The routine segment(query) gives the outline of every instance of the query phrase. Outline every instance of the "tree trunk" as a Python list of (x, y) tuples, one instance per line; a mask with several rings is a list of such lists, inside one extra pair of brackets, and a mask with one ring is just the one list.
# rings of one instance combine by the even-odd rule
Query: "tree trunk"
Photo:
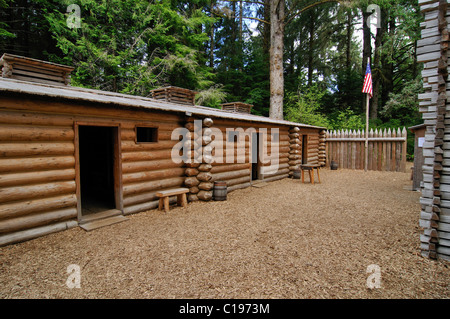
[[(367, 66), (367, 64), (371, 62), (372, 49), (371, 46), (371, 34), (370, 27), (367, 22), (367, 20), (370, 15), (370, 14), (366, 12), (365, 8), (361, 8), (363, 19), (363, 51), (362, 70), (362, 74), (363, 78), (364, 78)], [(365, 112), (366, 108), (366, 95), (362, 94), (362, 108)]]
[(313, 81), (314, 61), (314, 48), (315, 26), (315, 18), (314, 9), (310, 9), (309, 20), (309, 32), (308, 57), (308, 86), (311, 86)]
[(274, 119), (283, 120), (284, 83), (283, 64), (284, 36), (284, 30), (285, 4), (284, 0), (272, 0), (270, 4), (271, 32), (270, 61), (270, 118)]
[(386, 23), (385, 14), (384, 10), (381, 15), (381, 27), (377, 29), (377, 32), (375, 42), (375, 49), (373, 67), (372, 73), (373, 83), (373, 95), (370, 112), (370, 119), (377, 119), (378, 113), (379, 100), (381, 88), (382, 78), (382, 72), (381, 57), (382, 53), (381, 50), (383, 42), (383, 38), (386, 31)]
[(239, 47), (238, 45), (239, 51), (239, 71), (241, 71), (242, 73), (243, 67), (243, 22), (243, 3), (241, 0), (239, 3)]
[[(214, 58), (215, 40), (214, 34), (215, 32), (215, 28), (214, 23), (211, 24), (210, 37), (210, 45), (209, 60), (209, 64), (211, 68), (214, 68)], [(214, 16), (213, 9), (215, 5), (215, 0), (211, 1), (211, 18), (215, 17)]]
[[(392, 93), (394, 89), (393, 76), (394, 78), (394, 67), (392, 62), (393, 58), (394, 44), (392, 43), (390, 49), (389, 47), (389, 52), (384, 52), (381, 58), (382, 67), (383, 73), (381, 101), (381, 105), (385, 105), (388, 102), (390, 93)], [(395, 18), (391, 15), (389, 18), (389, 37), (394, 37), (396, 29)]]
[(351, 50), (352, 46), (353, 28), (352, 24), (353, 22), (353, 17), (351, 9), (347, 9), (347, 24), (346, 29), (347, 27), (347, 32), (346, 37), (347, 35), (346, 42), (346, 69), (348, 73), (348, 75), (350, 74), (351, 66)]

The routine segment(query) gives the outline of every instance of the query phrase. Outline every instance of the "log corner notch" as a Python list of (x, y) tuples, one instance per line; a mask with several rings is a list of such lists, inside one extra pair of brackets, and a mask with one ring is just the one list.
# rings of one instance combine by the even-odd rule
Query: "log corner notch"
[(289, 130), (290, 147), (289, 154), (289, 177), (293, 177), (294, 173), (295, 170), (299, 169), (299, 165), (301, 164), (301, 149), (300, 128), (298, 127), (291, 127)]
[[(208, 201), (212, 200), (214, 183), (213, 184), (211, 170), (212, 155), (211, 154), (212, 150), (210, 145), (211, 141), (212, 130), (210, 128), (213, 124), (212, 118), (196, 119), (201, 121), (202, 125), (200, 128), (195, 125), (195, 118), (189, 117), (186, 122), (185, 126), (189, 131), (189, 139), (187, 139), (188, 147), (186, 148), (191, 150), (188, 156), (191, 161), (186, 163), (185, 173), (186, 177), (184, 182), (185, 186), (189, 188), (188, 201), (191, 202), (200, 200), (203, 201)], [(195, 131), (201, 129), (201, 131)]]
[(325, 130), (321, 130), (319, 133), (319, 142), (318, 155), (319, 165), (322, 167), (326, 165), (326, 141), (327, 131)]
[[(424, 87), (429, 91), (419, 95), (421, 110), (426, 127), (425, 142), (423, 149), (425, 162), (423, 169), (423, 180), (422, 195), (420, 199), (421, 209), (419, 225), (422, 229), (420, 240), (421, 255), (431, 259), (437, 259), (441, 257), (450, 261), (450, 250), (449, 237), (450, 226), (446, 215), (441, 215), (441, 211), (447, 211), (446, 204), (449, 192), (446, 178), (442, 178), (448, 169), (443, 154), (448, 147), (446, 142), (448, 137), (446, 131), (448, 67), (448, 54), (449, 32), (446, 17), (448, 13), (448, 5), (446, 0), (426, 1), (420, 0), (421, 11), (425, 14), (425, 22), (421, 24), (423, 28), (422, 33), (422, 39), (418, 43), (420, 52), (432, 50), (433, 57), (428, 54), (418, 55), (418, 62), (424, 62), (424, 74), (431, 73), (436, 76), (437, 81), (432, 81), (432, 76), (424, 75)], [(439, 45), (436, 49), (427, 41), (430, 36), (439, 37)]]

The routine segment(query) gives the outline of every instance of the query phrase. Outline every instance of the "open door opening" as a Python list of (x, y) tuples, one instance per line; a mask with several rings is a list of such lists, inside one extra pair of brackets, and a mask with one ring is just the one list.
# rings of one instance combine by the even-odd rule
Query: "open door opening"
[(260, 175), (259, 171), (260, 163), (259, 155), (260, 149), (260, 138), (259, 133), (254, 132), (256, 133), (252, 133), (252, 139), (251, 148), (252, 146), (251, 154), (252, 158), (251, 159), (252, 181), (258, 180), (260, 179)]
[(79, 161), (80, 183), (81, 211), (82, 217), (116, 208), (115, 191), (115, 175), (114, 170), (115, 146), (115, 142), (117, 134), (117, 127), (89, 126), (84, 126), (80, 125), (78, 128), (79, 136)]
[(308, 136), (306, 135), (302, 135), (302, 152), (301, 150), (302, 158), (302, 164), (307, 164), (308, 160)]

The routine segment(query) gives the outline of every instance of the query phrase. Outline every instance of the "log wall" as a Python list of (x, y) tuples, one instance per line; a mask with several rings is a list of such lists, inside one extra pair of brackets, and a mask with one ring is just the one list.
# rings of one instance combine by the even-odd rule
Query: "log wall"
[(426, 128), (423, 149), (424, 164), (422, 168), (423, 174), (423, 180), (422, 195), (420, 199), (421, 208), (419, 224), (422, 229), (420, 237), (422, 255), (434, 259), (439, 258), (450, 260), (450, 163), (449, 159), (450, 144), (450, 109), (447, 98), (450, 93), (448, 77), (449, 33), (448, 22), (450, 18), (450, 9), (446, 1), (418, 0), (424, 16), (424, 21), (421, 25), (422, 29), (421, 38), (418, 42), (417, 55), (417, 60), (425, 65), (422, 74), (425, 93), (419, 94), (419, 105)]
[[(279, 131), (279, 168), (277, 172), (269, 175), (260, 175), (260, 180), (264, 180), (269, 181), (284, 178), (289, 176), (289, 127), (285, 126), (279, 126), (261, 123), (247, 122), (241, 122), (219, 119), (214, 119), (214, 127), (221, 130), (223, 141), (223, 158), (222, 163), (213, 162), (211, 172), (213, 177), (212, 181), (223, 181), (227, 182), (227, 189), (229, 192), (234, 190), (251, 186), (252, 177), (251, 142), (246, 136), (245, 148), (238, 149), (238, 144), (228, 138), (226, 131), (227, 128), (241, 128), (245, 132), (249, 132), (252, 128), (259, 133), (261, 129), (267, 129), (267, 150), (269, 157), (271, 154), (271, 128), (277, 128)], [(227, 144), (234, 147), (234, 163), (229, 163), (226, 159), (227, 154), (226, 152)], [(265, 166), (271, 165), (268, 162)], [(240, 154), (244, 154), (243, 158)]]
[[(190, 199), (211, 200), (212, 183), (219, 180), (227, 182), (229, 191), (251, 186), (250, 142), (245, 143), (243, 162), (225, 163), (210, 163), (204, 159), (198, 166), (192, 167), (171, 160), (172, 148), (180, 141), (171, 139), (173, 130), (189, 126), (193, 119), (183, 114), (120, 108), (85, 102), (74, 103), (40, 98), (13, 95), (0, 97), (0, 245), (22, 241), (77, 226), (81, 216), (78, 179), (79, 173), (77, 155), (77, 125), (85, 125), (118, 127), (119, 139), (118, 152), (120, 183), (114, 187), (119, 190), (120, 200), (115, 202), (125, 215), (158, 208), (157, 191), (178, 187), (186, 187), (187, 182), (192, 176), (198, 183), (190, 186)], [(217, 128), (221, 131), (225, 146), (227, 142), (226, 128), (259, 129), (267, 128), (269, 156), (271, 144), (270, 127), (279, 128), (279, 170), (269, 175), (261, 176), (261, 180), (270, 181), (288, 177), (294, 164), (300, 164), (292, 160), (292, 155), (301, 152), (301, 143), (290, 135), (292, 127), (253, 122), (218, 119), (201, 119), (204, 125), (203, 140), (190, 142), (201, 144), (203, 148), (209, 147), (211, 139), (208, 127)], [(308, 161), (319, 161), (319, 130), (299, 128), (300, 134), (308, 134)], [(158, 127), (158, 141), (150, 143), (136, 143), (136, 126)]]
[[(10, 97), (0, 99), (0, 245), (32, 238), (55, 231), (63, 230), (78, 225), (75, 147), (75, 125), (79, 122), (85, 125), (120, 125), (120, 132), (122, 195), (122, 209), (124, 214), (131, 214), (158, 207), (156, 191), (174, 187), (182, 187), (184, 180), (184, 172), (183, 163), (176, 164), (170, 160), (171, 149), (178, 142), (170, 140), (172, 131), (183, 123), (183, 118), (173, 114), (112, 109), (85, 104), (81, 105)], [(136, 143), (135, 126), (158, 126), (158, 143)]]

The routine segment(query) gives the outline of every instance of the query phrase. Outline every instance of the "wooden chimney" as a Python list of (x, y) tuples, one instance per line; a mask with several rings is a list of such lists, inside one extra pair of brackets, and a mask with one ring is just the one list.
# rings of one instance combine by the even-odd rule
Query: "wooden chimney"
[(254, 105), (244, 103), (242, 102), (229, 102), (231, 103), (227, 103), (221, 104), (221, 106), (222, 110), (227, 111), (238, 113), (245, 113), (249, 114), (251, 113), (251, 109), (253, 106)]
[(70, 74), (75, 68), (63, 65), (49, 62), (6, 53), (0, 58), (0, 77), (48, 84), (66, 86), (70, 85)]
[(151, 91), (152, 94), (152, 98), (159, 100), (163, 100), (174, 103), (188, 105), (195, 105), (195, 96), (198, 92), (193, 91), (188, 89), (171, 86), (155, 89)]

